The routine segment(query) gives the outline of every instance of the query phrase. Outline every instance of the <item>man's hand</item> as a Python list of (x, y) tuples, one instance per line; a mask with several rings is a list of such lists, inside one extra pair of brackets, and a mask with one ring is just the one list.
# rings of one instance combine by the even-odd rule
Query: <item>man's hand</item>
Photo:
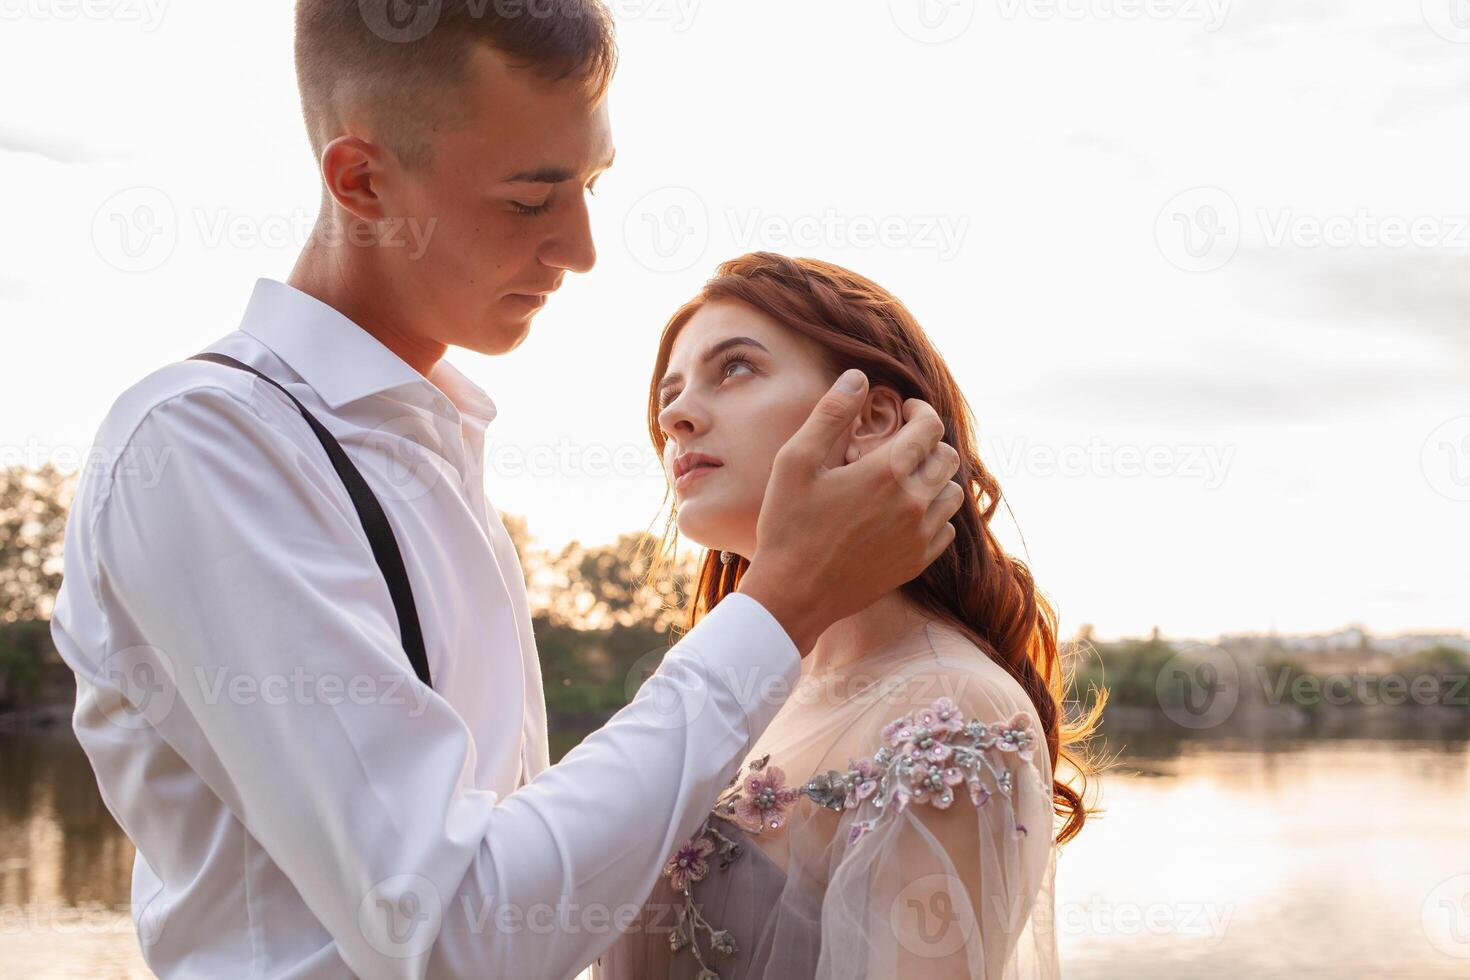
[[(957, 451), (942, 441), (945, 426), (930, 405), (916, 398), (904, 402), (904, 427), (881, 449), (848, 465), (828, 466), (834, 447), (860, 410), (867, 392), (867, 378), (858, 370), (846, 372), (816, 406), (808, 420), (776, 456), (757, 527), (757, 548), (738, 590), (761, 603), (785, 628), (804, 657), (830, 625), (860, 610), (921, 574), (954, 541), (956, 529), (949, 521), (963, 503), (964, 491), (952, 480), (960, 465)], [(844, 381), (856, 386), (844, 391)]]

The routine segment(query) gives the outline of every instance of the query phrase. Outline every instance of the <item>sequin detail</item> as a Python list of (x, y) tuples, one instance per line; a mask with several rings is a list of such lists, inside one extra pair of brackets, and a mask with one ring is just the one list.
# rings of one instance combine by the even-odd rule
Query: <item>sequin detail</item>
[[(1007, 722), (988, 725), (975, 720), (966, 721), (950, 699), (941, 697), (928, 707), (891, 721), (881, 732), (883, 743), (870, 759), (850, 760), (847, 771), (830, 770), (814, 776), (798, 789), (786, 786), (784, 771), (765, 755), (740, 768), (696, 834), (664, 865), (663, 874), (683, 897), (669, 941), (673, 953), (688, 949), (700, 966), (697, 980), (718, 980), (718, 974), (707, 964), (698, 935), (706, 932), (710, 955), (728, 958), (740, 949), (734, 936), (706, 921), (693, 897), (693, 885), (706, 877), (713, 856), (722, 870), (741, 855), (741, 845), (718, 831), (716, 821), (725, 821), (753, 835), (780, 829), (803, 795), (819, 806), (837, 812), (856, 811), (847, 839), (849, 848), (884, 821), (894, 819), (914, 802), (945, 809), (954, 804), (956, 787), (963, 783), (974, 806), (986, 806), (995, 792), (1009, 799), (1013, 790), (1013, 775), (1000, 752), (1031, 762), (1037, 741), (1028, 715), (1019, 711)], [(1015, 837), (1024, 837), (1027, 829), (1017, 824)]]

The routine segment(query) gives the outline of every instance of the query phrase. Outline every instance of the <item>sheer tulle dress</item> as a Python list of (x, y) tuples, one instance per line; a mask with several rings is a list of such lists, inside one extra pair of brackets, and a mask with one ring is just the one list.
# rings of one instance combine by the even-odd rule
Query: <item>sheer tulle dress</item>
[(877, 980), (883, 978), (1034, 980), (1059, 977), (1054, 921), (1055, 852), (1050, 760), (1033, 705), (1018, 683), (959, 632), (931, 621), (913, 642), (840, 671), (807, 672), (696, 834), (670, 858), (640, 914), (592, 969), (593, 980), (806, 980)]

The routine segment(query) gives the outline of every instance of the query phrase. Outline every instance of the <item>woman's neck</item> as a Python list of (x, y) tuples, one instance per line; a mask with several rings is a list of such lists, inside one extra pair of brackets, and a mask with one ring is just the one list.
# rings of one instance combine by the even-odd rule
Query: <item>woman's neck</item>
[(911, 646), (923, 637), (922, 628), (932, 617), (899, 590), (894, 590), (857, 613), (835, 623), (823, 633), (811, 651), (803, 660), (802, 673), (807, 674), (844, 670), (901, 645)]

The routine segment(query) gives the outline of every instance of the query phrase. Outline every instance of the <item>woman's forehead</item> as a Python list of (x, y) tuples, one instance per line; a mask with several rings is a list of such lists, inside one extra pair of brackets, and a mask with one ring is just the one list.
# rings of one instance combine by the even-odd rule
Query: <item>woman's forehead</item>
[(711, 300), (699, 308), (684, 325), (677, 335), (670, 349), (670, 364), (694, 359), (714, 344), (729, 337), (744, 336), (759, 341), (774, 353), (778, 348), (790, 351), (794, 344), (792, 331), (765, 313), (741, 301), (732, 299)]

